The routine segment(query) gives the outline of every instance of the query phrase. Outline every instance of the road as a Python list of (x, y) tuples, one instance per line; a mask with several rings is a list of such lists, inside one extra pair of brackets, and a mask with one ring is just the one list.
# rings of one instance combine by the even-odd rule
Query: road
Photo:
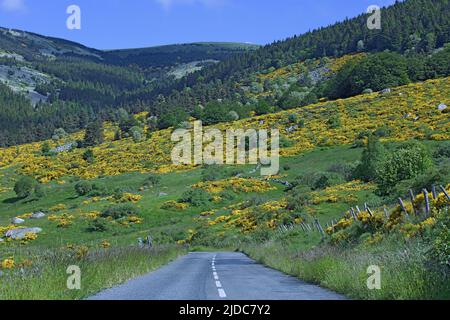
[(345, 299), (345, 297), (314, 285), (309, 284), (259, 264), (242, 253), (191, 253), (156, 271), (132, 280), (125, 284), (104, 291), (90, 298), (92, 300), (338, 300)]

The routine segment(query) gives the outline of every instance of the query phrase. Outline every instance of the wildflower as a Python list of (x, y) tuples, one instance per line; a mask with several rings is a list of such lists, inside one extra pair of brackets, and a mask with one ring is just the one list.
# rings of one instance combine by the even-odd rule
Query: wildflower
[(10, 258), (3, 260), (1, 264), (2, 269), (13, 269), (15, 265), (15, 262), (13, 258)]
[(102, 248), (106, 249), (110, 247), (112, 245), (106, 240), (104, 240), (101, 244)]

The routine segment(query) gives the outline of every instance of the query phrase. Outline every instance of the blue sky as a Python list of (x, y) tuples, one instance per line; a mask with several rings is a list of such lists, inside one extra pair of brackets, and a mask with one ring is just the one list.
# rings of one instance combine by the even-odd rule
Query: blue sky
[[(259, 44), (265, 44), (288, 37), (356, 15), (365, 11), (371, 5), (385, 6), (393, 4), (396, 0), (68, 0), (0, 0), (0, 26), (25, 30), (71, 40), (100, 49), (127, 48), (144, 47), (165, 44), (205, 41), (218, 41), (247, 42)], [(75, 4), (81, 8), (82, 30), (67, 30), (66, 25), (67, 15), (66, 10), (68, 6)]]

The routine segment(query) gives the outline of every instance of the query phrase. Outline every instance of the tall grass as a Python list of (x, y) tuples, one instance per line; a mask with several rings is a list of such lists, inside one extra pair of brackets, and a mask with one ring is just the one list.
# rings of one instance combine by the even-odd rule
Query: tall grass
[[(359, 299), (402, 300), (431, 299), (450, 299), (450, 274), (447, 266), (438, 266), (427, 257), (427, 246), (418, 241), (405, 244), (400, 244), (393, 241), (387, 241), (374, 248), (369, 248), (362, 246), (354, 248), (341, 248), (324, 245), (315, 248), (309, 251), (295, 251), (286, 246), (281, 246), (275, 242), (269, 242), (261, 245), (254, 243), (246, 246), (242, 249), (257, 261), (309, 282), (315, 283), (346, 295), (350, 298)], [(368, 275), (367, 270), (370, 265), (378, 265), (381, 269), (381, 290), (369, 290), (367, 286)]]
[[(185, 253), (185, 249), (178, 246), (167, 246), (150, 249), (143, 249), (135, 247), (119, 247), (92, 251), (81, 257), (64, 249), (50, 250), (31, 249), (26, 252), (22, 251), (13, 253), (15, 257), (31, 257), (32, 265), (24, 268), (19, 267), (9, 271), (4, 271), (0, 279), (0, 300), (64, 300), (83, 299), (104, 289), (123, 283), (130, 279), (156, 269)], [(69, 276), (66, 272), (67, 268), (72, 265), (80, 266), (81, 272), (81, 290), (67, 290), (67, 280)]]

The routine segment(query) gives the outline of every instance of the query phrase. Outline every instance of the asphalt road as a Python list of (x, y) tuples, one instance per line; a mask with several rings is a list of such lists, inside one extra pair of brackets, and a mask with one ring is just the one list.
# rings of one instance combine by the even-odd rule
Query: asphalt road
[(314, 285), (311, 285), (277, 271), (262, 266), (241, 253), (192, 253), (180, 258), (156, 271), (130, 281), (123, 285), (106, 290), (90, 298), (92, 300), (336, 300), (345, 299), (345, 297)]

